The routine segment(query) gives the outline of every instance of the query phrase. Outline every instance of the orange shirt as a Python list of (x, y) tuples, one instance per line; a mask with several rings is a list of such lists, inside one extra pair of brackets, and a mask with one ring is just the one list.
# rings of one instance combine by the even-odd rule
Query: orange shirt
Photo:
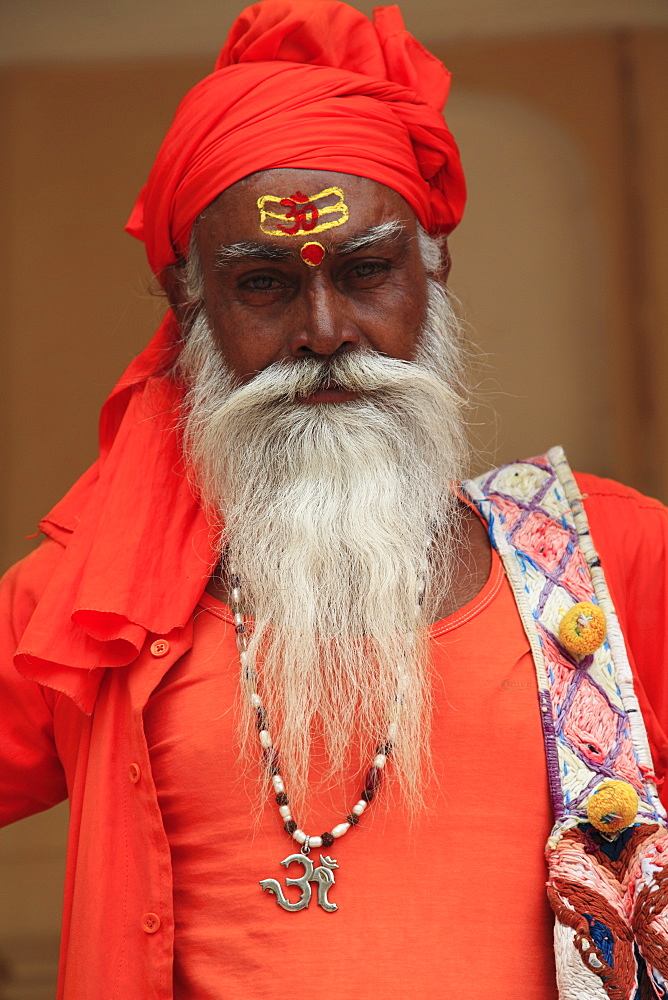
[[(340, 996), (352, 988), (358, 997), (403, 1000), (408, 996), (478, 998), (481, 983), (492, 984), (496, 999), (554, 1000), (556, 994), (552, 949), (552, 919), (545, 893), (543, 848), (552, 824), (533, 663), (512, 594), (496, 553), (491, 575), (482, 592), (459, 612), (431, 628), (433, 661), (437, 678), (432, 752), (438, 783), (428, 790), (429, 811), (412, 830), (395, 796), (379, 797), (352, 830), (327, 851), (340, 865), (329, 897), (340, 909), (327, 914), (313, 900), (307, 910), (287, 913), (257, 885), (261, 878), (285, 879), (279, 862), (299, 848), (285, 832), (270, 792), (258, 830), (252, 825), (248, 782), (259, 780), (259, 772), (241, 778), (235, 736), (238, 665), (231, 612), (206, 593), (196, 611), (193, 648), (173, 666), (147, 704), (145, 723), (154, 778), (171, 850), (174, 882), (176, 1000), (241, 999), (257, 995), (258, 983), (275, 982), (273, 995), (313, 996)], [(299, 825), (314, 835), (342, 820), (360, 793), (360, 776), (313, 797), (310, 817), (298, 817)], [(297, 864), (286, 874), (296, 878), (303, 873)]]
[[(204, 596), (193, 626), (150, 637), (132, 665), (106, 669), (93, 716), (85, 716), (67, 693), (66, 678), (56, 674), (47, 687), (25, 679), (12, 666), (12, 656), (34, 608), (64, 551), (56, 541), (48, 541), (7, 575), (0, 590), (0, 824), (43, 809), (70, 794), (72, 816), (66, 882), (59, 1000), (126, 1000), (131, 997), (171, 1000), (247, 997), (318, 996), (334, 983), (363, 1000), (400, 996), (451, 998), (554, 996), (550, 918), (544, 898), (542, 848), (550, 822), (533, 672), (513, 601), (496, 573), (473, 604), (434, 629), (433, 644), (439, 675), (433, 745), (440, 791), (429, 791), (433, 810), (411, 831), (392, 796), (375, 804), (330, 853), (341, 863), (330, 897), (340, 908), (330, 915), (312, 903), (307, 911), (286, 914), (256, 883), (260, 879), (286, 877), (278, 862), (294, 849), (269, 801), (258, 832), (251, 831), (232, 741), (221, 746), (206, 736), (233, 731), (231, 704), (236, 696), (236, 656), (222, 606)], [(668, 513), (662, 505), (609, 481), (578, 475), (591, 525), (639, 680), (637, 687), (659, 776), (666, 771), (668, 716)], [(311, 833), (330, 826), (347, 812), (360, 791), (355, 782), (313, 799), (312, 817), (299, 817)], [(201, 976), (208, 947), (226, 979), (223, 987), (205, 983), (188, 997), (187, 976)], [(215, 832), (194, 844), (185, 813), (205, 819)], [(211, 650), (216, 635), (215, 667), (188, 652)], [(152, 693), (164, 699), (165, 719), (153, 718)], [(208, 696), (228, 699), (206, 718)], [(224, 906), (225, 955), (216, 916)], [(197, 946), (183, 924), (190, 910)]]

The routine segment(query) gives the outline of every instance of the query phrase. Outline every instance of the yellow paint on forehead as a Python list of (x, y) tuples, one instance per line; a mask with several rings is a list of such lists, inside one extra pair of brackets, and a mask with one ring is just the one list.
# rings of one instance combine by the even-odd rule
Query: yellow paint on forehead
[(293, 194), (283, 198), (269, 194), (261, 196), (257, 202), (260, 215), (260, 228), (263, 233), (274, 236), (301, 236), (315, 234), (341, 225), (348, 221), (349, 213), (343, 190), (338, 187), (329, 187), (312, 196), (306, 195), (298, 190)]

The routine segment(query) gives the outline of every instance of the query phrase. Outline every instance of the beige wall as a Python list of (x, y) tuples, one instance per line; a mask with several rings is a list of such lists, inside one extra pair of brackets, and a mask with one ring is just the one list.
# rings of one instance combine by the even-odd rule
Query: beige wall
[[(665, 460), (668, 426), (668, 372), (665, 343), (668, 295), (665, 279), (668, 257), (665, 217), (668, 207), (665, 183), (668, 158), (664, 108), (668, 92), (668, 32), (655, 30), (543, 39), (471, 43), (445, 47), (444, 54), (460, 85), (522, 102), (563, 133), (587, 173), (581, 191), (581, 227), (575, 238), (581, 249), (589, 246), (589, 267), (599, 266), (595, 287), (602, 300), (604, 326), (598, 359), (588, 356), (598, 333), (590, 324), (583, 329), (585, 357), (571, 357), (573, 380), (578, 366), (588, 365), (587, 377), (595, 394), (609, 372), (604, 388), (606, 412), (592, 425), (580, 424), (580, 438), (562, 442), (578, 460), (586, 437), (597, 441), (592, 471), (608, 473), (652, 494), (668, 500), (668, 471)], [(543, 305), (548, 313), (573, 289), (562, 285), (557, 274)], [(508, 254), (521, 253), (521, 240), (532, 237), (510, 224)], [(533, 238), (549, 241), (555, 234), (544, 228), (545, 214), (534, 217)], [(555, 345), (544, 340), (544, 365), (549, 365)], [(488, 191), (492, 198), (505, 199), (504, 190)], [(560, 249), (568, 255), (579, 250), (570, 243)], [(605, 447), (609, 448), (611, 465), (605, 465)], [(529, 209), (520, 203), (520, 215)], [(478, 289), (484, 301), (486, 288)], [(564, 193), (557, 186), (554, 197)]]
[[(663, 119), (668, 93), (668, 32), (634, 32), (444, 44), (440, 49), (456, 76), (449, 114), (468, 169), (471, 198), (464, 224), (453, 238), (454, 282), (487, 360), (481, 379), (480, 439), (488, 463), (564, 443), (577, 466), (622, 479), (667, 499), (668, 377), (666, 259), (668, 252), (668, 156)], [(31, 547), (23, 538), (95, 455), (95, 424), (100, 404), (128, 360), (148, 340), (161, 306), (149, 294), (142, 248), (121, 231), (179, 96), (208, 70), (210, 59), (182, 59), (6, 68), (0, 74), (0, 162), (4, 194), (0, 199), (5, 286), (0, 394), (4, 468), (2, 562), (6, 565)], [(48, 995), (50, 951), (56, 935), (65, 819), (63, 808), (0, 833), (0, 884), (6, 893), (0, 920), (0, 950), (17, 961), (28, 953), (44, 955), (40, 973), (33, 960), (30, 1000)]]
[[(481, 419), (489, 425), (489, 403), (500, 414), (492, 432), (481, 430), (485, 462), (543, 449), (558, 440), (566, 446), (575, 463), (668, 498), (664, 453), (668, 431), (666, 320), (666, 146), (662, 117), (667, 89), (666, 31), (452, 44), (441, 48), (456, 77), (449, 111), (467, 165), (471, 194), (466, 220), (453, 238), (454, 284), (474, 325), (474, 336), (487, 355)], [(6, 285), (0, 411), (5, 426), (2, 561), (4, 565), (26, 552), (38, 519), (94, 457), (97, 412), (112, 383), (153, 329), (161, 304), (147, 293), (148, 277), (141, 247), (121, 229), (180, 94), (207, 70), (208, 59), (6, 69), (1, 73), (2, 161), (8, 196), (0, 201)]]
[[(0, 6), (0, 63), (39, 61), (65, 62), (80, 59), (170, 57), (207, 53), (210, 60), (217, 41), (219, 45), (242, 5), (236, 0), (189, 0), (186, 8), (181, 0), (85, 0), (28, 0), (6, 0)], [(668, 7), (663, 0), (502, 0), (411, 0), (400, 5), (408, 28), (429, 48), (439, 41), (466, 38), (496, 38), (522, 33), (545, 34), (595, 30), (668, 26)], [(356, 0), (352, 5), (370, 16), (375, 4), (374, 0)]]
[(21, 538), (35, 530), (36, 521), (95, 457), (97, 413), (111, 385), (136, 351), (146, 342), (155, 323), (159, 304), (147, 293), (148, 277), (141, 245), (122, 232), (125, 220), (180, 96), (206, 70), (202, 64), (154, 65), (145, 63), (53, 68), (22, 68), (3, 71), (7, 125), (0, 138), (9, 175), (7, 215), (8, 293), (4, 315), (3, 406), (8, 427), (3, 526), (4, 562), (27, 550)]

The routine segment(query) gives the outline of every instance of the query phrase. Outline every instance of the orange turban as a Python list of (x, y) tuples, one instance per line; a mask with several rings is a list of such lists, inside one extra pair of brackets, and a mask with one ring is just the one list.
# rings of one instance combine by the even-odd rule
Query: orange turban
[(264, 0), (247, 8), (235, 21), (213, 71), (183, 98), (127, 225), (127, 231), (145, 242), (150, 265), (156, 274), (186, 254), (191, 228), (199, 213), (225, 189), (250, 174), (266, 169), (292, 167), (333, 170), (371, 178), (401, 193), (430, 233), (449, 233), (461, 219), (465, 200), (465, 184), (456, 144), (442, 116), (450, 81), (449, 71), (406, 30), (397, 6), (376, 8), (373, 23), (359, 11), (338, 0)]

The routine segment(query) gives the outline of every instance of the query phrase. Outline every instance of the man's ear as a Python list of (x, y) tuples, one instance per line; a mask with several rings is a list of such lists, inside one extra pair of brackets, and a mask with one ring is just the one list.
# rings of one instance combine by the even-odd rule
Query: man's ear
[(442, 246), (441, 259), (441, 266), (440, 266), (437, 274), (437, 278), (442, 285), (447, 285), (448, 280), (452, 264), (452, 259), (449, 251), (449, 247), (447, 241), (444, 241)]
[(179, 259), (176, 263), (164, 269), (160, 276), (161, 282), (165, 291), (171, 307), (176, 311), (183, 308), (185, 306), (187, 299), (185, 277), (185, 261)]
[(185, 278), (185, 269), (186, 265), (184, 260), (180, 259), (176, 263), (164, 269), (161, 276), (161, 283), (164, 289), (171, 307), (181, 327), (185, 324), (191, 305), (188, 301)]

